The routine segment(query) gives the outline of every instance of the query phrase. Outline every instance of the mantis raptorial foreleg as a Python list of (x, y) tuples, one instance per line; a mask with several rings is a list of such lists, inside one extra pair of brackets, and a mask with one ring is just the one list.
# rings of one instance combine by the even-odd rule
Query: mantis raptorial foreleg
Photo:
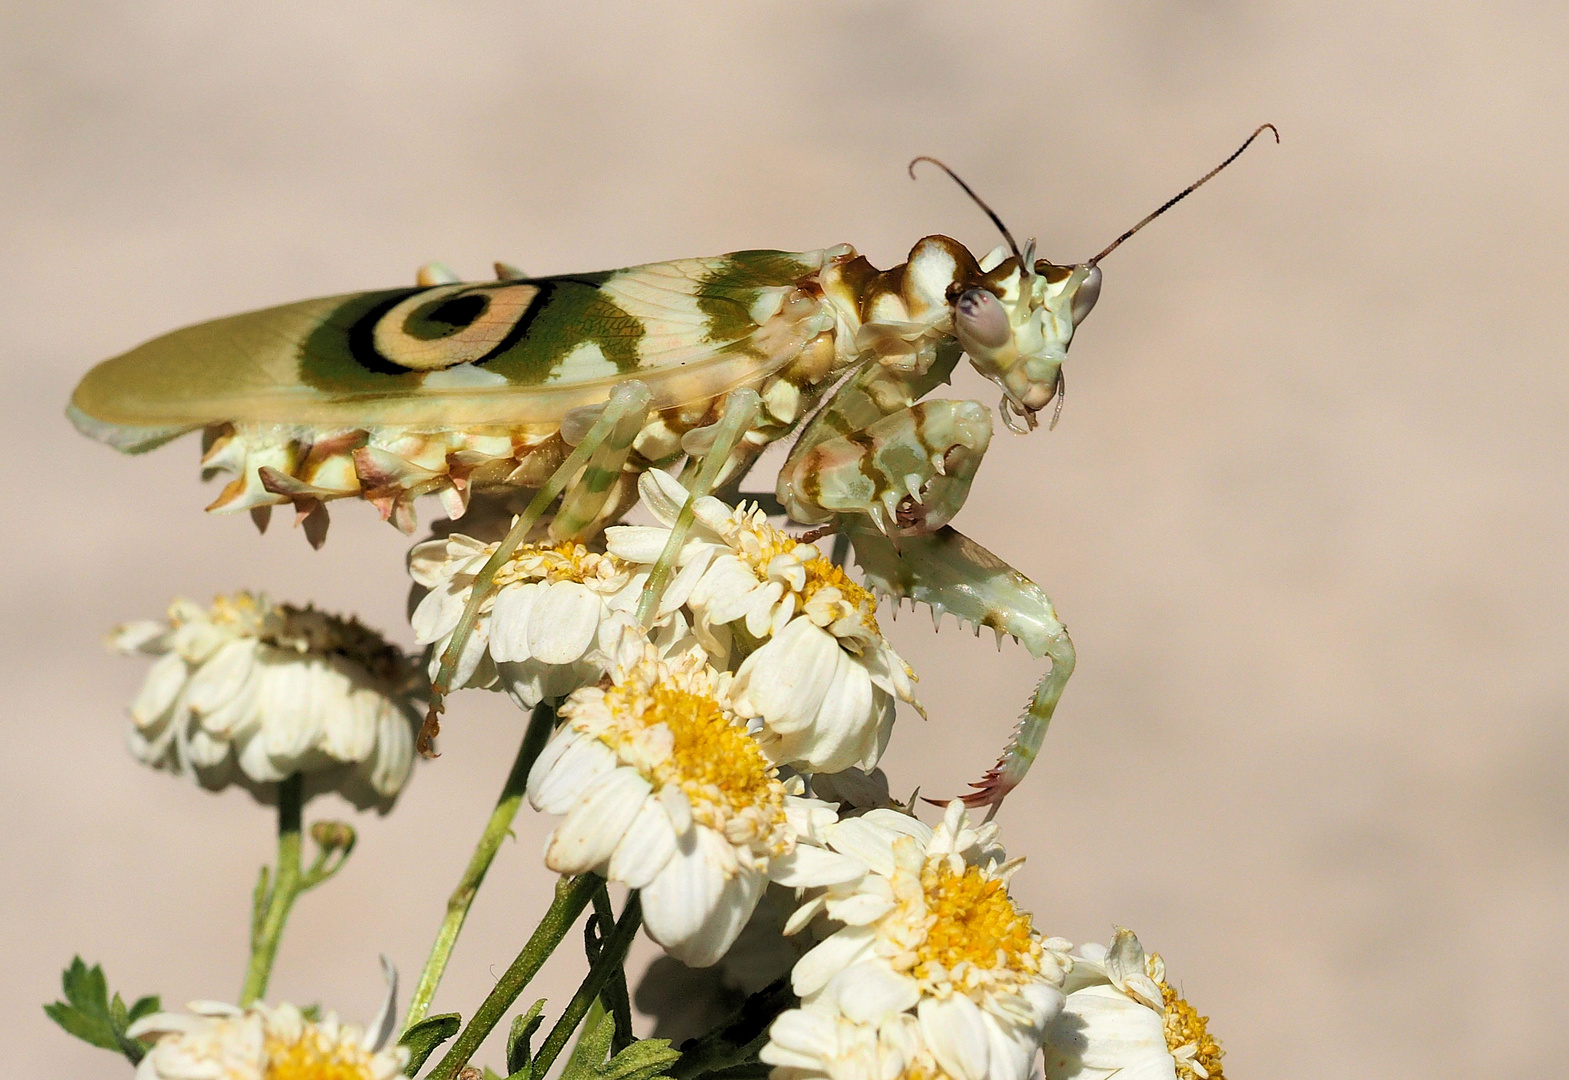
[[(439, 718), (465, 646), (485, 602), (495, 590), (495, 576), (524, 541), (539, 519), (581, 470), (595, 462), (605, 466), (619, 452), (621, 459), (647, 414), (652, 396), (647, 386), (635, 380), (616, 385), (601, 413), (568, 458), (547, 479), (476, 577), (464, 610), (442, 655), (437, 677), (432, 681), (430, 705), (416, 743), (421, 754), (431, 754), (431, 742), (440, 729)], [(619, 451), (614, 449), (612, 438), (625, 433), (625, 441)], [(576, 505), (586, 506), (590, 500), (586, 498)], [(608, 483), (600, 488), (601, 494), (609, 488)]]
[(998, 761), (963, 799), (970, 806), (995, 806), (1021, 781), (1035, 759), (1055, 709), (1076, 662), (1073, 645), (1048, 596), (1036, 584), (985, 549), (948, 526), (928, 535), (901, 538), (897, 550), (888, 539), (862, 523), (845, 525), (868, 586), (899, 599), (909, 599), (930, 605), (936, 621), (949, 612), (963, 623), (990, 627), (1021, 642), (1036, 658), (1050, 658), (1051, 670), (1043, 677)]

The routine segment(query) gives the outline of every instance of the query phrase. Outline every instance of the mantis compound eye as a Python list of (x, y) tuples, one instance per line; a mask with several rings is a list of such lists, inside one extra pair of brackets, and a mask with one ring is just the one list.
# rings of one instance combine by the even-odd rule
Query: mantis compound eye
[(1099, 265), (1090, 267), (1088, 274), (1074, 295), (1071, 305), (1071, 316), (1075, 327), (1088, 315), (1095, 305), (1100, 294), (1102, 279), (1102, 273)]
[(1001, 302), (988, 290), (975, 288), (964, 291), (955, 302), (953, 316), (956, 336), (961, 346), (973, 356), (977, 353), (1001, 348), (1011, 340), (1013, 332), (1008, 315)]

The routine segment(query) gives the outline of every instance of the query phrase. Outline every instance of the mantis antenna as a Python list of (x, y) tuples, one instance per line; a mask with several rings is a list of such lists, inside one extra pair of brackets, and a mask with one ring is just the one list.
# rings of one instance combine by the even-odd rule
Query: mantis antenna
[(1257, 137), (1267, 129), (1274, 135), (1276, 143), (1280, 142), (1279, 132), (1273, 124), (1267, 123), (1257, 128), (1237, 150), (1197, 180), (1172, 197), (1125, 232), (1100, 252), (1083, 264), (1093, 268), (1106, 256), (1152, 221), (1205, 183), (1229, 165), (1246, 150)]
[(931, 156), (922, 155), (915, 158), (909, 163), (908, 170), (911, 180), (915, 179), (914, 166), (921, 161), (929, 162), (941, 169), (983, 210), (1003, 235), (1019, 264), (1022, 273), (1029, 275), (1032, 271), (1032, 267), (1026, 263), (1026, 259), (1010, 232), (997, 213), (976, 194), (973, 189), (949, 167), (941, 161)]

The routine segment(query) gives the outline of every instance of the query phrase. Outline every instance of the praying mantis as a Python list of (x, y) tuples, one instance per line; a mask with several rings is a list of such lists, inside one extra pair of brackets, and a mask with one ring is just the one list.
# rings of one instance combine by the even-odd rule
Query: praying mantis
[[(191, 430), (203, 431), (203, 471), (234, 474), (208, 510), (249, 511), (263, 528), (273, 506), (291, 505), (313, 545), (325, 539), (328, 502), (364, 498), (406, 533), (414, 528), (414, 500), (429, 493), (456, 519), (476, 490), (529, 489), (535, 495), (477, 581), (436, 680), (422, 744), (427, 749), (469, 627), (507, 557), (546, 516), (552, 541), (589, 540), (636, 502), (638, 474), (686, 461), (683, 481), (695, 499), (743, 476), (766, 445), (797, 436), (775, 486), (778, 501), (793, 521), (847, 537), (871, 588), (1013, 637), (1049, 666), (999, 759), (965, 798), (971, 806), (996, 806), (1029, 770), (1075, 664), (1074, 646), (1049, 597), (1033, 581), (951, 527), (992, 437), (992, 411), (980, 402), (929, 398), (963, 358), (1002, 391), (997, 411), (1010, 431), (1026, 434), (1053, 400), (1061, 413), (1067, 349), (1099, 297), (1105, 256), (1240, 155), (1269, 125), (1263, 125), (1226, 159), (1086, 261), (1063, 265), (1036, 256), (1033, 239), (1020, 248), (997, 215), (940, 161), (920, 157), (949, 173), (998, 226), (1007, 242), (979, 259), (949, 236), (928, 235), (896, 266), (880, 271), (848, 245), (807, 252), (747, 251), (591, 273), (532, 278), (502, 263), (493, 282), (462, 282), (440, 267), (422, 269), (415, 286), (304, 301), (179, 329), (96, 366), (75, 389), (67, 414), (82, 432), (129, 453), (145, 452)], [(679, 547), (675, 535), (651, 578), (641, 611), (650, 611)]]

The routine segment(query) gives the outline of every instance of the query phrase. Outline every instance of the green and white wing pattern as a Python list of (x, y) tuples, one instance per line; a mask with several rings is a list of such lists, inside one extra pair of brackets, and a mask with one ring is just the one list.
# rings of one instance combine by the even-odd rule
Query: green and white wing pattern
[(163, 336), (93, 368), (74, 393), (69, 413), (85, 433), (128, 450), (144, 449), (184, 431), (220, 423), (332, 428), (416, 427), (427, 430), (554, 425), (573, 408), (602, 403), (613, 384), (635, 376), (653, 389), (656, 409), (672, 407), (758, 382), (794, 358), (807, 334), (832, 327), (804, 325), (780, 334), (776, 325), (798, 284), (820, 270), (825, 254), (755, 251), (653, 264), (603, 273), (384, 290), (311, 300), (208, 322)]

